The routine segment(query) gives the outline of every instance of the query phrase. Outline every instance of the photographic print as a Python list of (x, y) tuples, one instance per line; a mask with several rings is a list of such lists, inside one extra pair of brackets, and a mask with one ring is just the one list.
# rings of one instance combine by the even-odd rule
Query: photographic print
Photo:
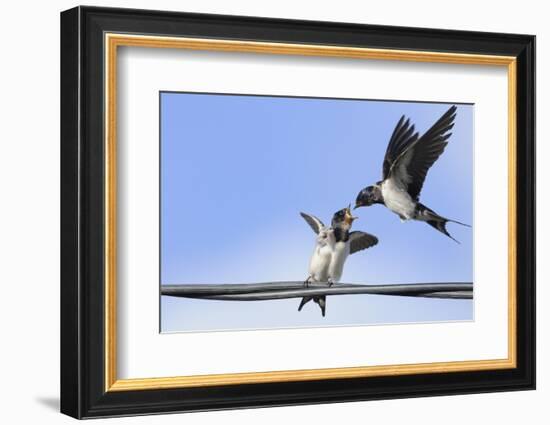
[(161, 332), (211, 331), (417, 323), (447, 321), (473, 321), (473, 105), (469, 104), (177, 92), (160, 92), (160, 108)]
[(61, 412), (77, 418), (135, 415), (535, 389), (535, 37), (530, 35), (323, 22), (80, 6), (61, 13)]

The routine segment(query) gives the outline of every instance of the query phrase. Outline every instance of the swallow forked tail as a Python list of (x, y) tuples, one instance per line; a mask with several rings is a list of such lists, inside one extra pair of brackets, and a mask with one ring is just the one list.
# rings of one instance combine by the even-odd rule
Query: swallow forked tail
[(417, 203), (417, 218), (425, 222), (451, 239), (460, 245), (460, 242), (451, 235), (446, 228), (446, 224), (449, 222), (455, 223), (467, 227), (471, 227), (470, 225), (460, 222), (456, 220), (446, 218), (441, 216), (432, 210), (420, 203)]
[(326, 309), (326, 299), (325, 295), (320, 297), (303, 297), (298, 308), (298, 312), (302, 310), (303, 306), (313, 299), (316, 304), (318, 304), (321, 310), (322, 316), (325, 317)]

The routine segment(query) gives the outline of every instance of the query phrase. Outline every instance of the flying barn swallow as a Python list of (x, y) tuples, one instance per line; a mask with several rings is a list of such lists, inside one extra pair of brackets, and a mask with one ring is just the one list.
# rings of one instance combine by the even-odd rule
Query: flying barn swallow
[(357, 195), (355, 208), (377, 204), (382, 204), (400, 217), (402, 221), (409, 220), (416, 220), (425, 222), (455, 241), (459, 242), (450, 235), (446, 228), (446, 223), (451, 222), (470, 227), (469, 225), (441, 216), (431, 209), (422, 204), (419, 199), (421, 190), (428, 172), (431, 167), (443, 152), (451, 135), (450, 131), (453, 127), (457, 108), (453, 105), (425, 134), (420, 137), (413, 124), (402, 116), (395, 128), (388, 144), (383, 163), (382, 180), (365, 188)]

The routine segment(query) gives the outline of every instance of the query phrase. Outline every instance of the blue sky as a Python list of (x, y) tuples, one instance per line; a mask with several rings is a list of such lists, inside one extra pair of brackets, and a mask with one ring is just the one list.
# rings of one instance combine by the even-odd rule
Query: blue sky
[[(299, 215), (300, 211), (314, 214), (328, 224), (333, 213), (354, 201), (359, 190), (381, 178), (381, 165), (389, 137), (402, 114), (409, 116), (422, 134), (449, 108), (450, 104), (179, 93), (161, 93), (161, 284), (243, 283), (305, 279), (315, 235)], [(188, 331), (234, 329), (251, 329), (461, 320), (473, 319), (473, 302), (468, 300), (446, 300), (364, 295), (328, 297), (326, 318), (312, 302), (297, 313), (298, 299), (255, 302), (208, 301), (161, 297), (161, 331)], [(450, 223), (447, 228), (462, 244), (457, 244), (424, 223), (412, 222), (401, 223), (398, 217), (381, 206), (357, 209), (358, 218), (353, 227), (379, 236), (379, 245), (348, 258), (342, 281), (375, 284), (468, 281), (473, 280), (472, 229)], [(421, 196), (423, 203), (446, 217), (473, 224), (473, 105), (459, 105), (452, 137), (444, 153), (429, 172)]]

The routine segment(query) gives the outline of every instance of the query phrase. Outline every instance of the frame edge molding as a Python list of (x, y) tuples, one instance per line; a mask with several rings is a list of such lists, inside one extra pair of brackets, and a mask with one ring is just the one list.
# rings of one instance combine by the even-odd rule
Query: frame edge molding
[[(531, 389), (535, 387), (535, 242), (535, 36), (376, 26), (305, 21), (88, 7), (78, 7), (61, 13), (61, 355), (61, 412), (76, 418), (85, 418), (171, 412), (304, 404)], [(160, 380), (158, 389), (139, 388), (138, 381), (127, 387), (125, 380), (108, 379), (104, 358), (105, 346), (99, 335), (110, 331), (104, 320), (105, 304), (95, 297), (104, 295), (102, 285), (92, 267), (100, 263), (94, 250), (105, 246), (103, 238), (91, 232), (93, 225), (105, 219), (94, 218), (85, 208), (89, 200), (97, 200), (97, 160), (89, 155), (98, 153), (98, 138), (92, 127), (97, 124), (97, 111), (105, 106), (103, 97), (94, 90), (100, 84), (102, 48), (97, 43), (104, 32), (137, 32), (145, 24), (149, 33), (159, 33), (159, 21), (172, 21), (174, 35), (180, 35), (182, 27), (189, 26), (194, 31), (209, 37), (218, 32), (227, 32), (232, 20), (241, 24), (229, 38), (265, 27), (258, 39), (278, 42), (279, 26), (298, 30), (284, 39), (302, 37), (317, 39), (323, 45), (327, 36), (322, 30), (334, 28), (335, 46), (361, 45), (377, 30), (392, 42), (392, 50), (397, 45), (437, 46), (449, 38), (454, 40), (453, 47), (442, 51), (456, 50), (463, 53), (480, 50), (516, 59), (517, 79), (517, 152), (516, 181), (518, 192), (516, 216), (518, 243), (523, 247), (516, 252), (518, 291), (517, 304), (508, 310), (517, 317), (516, 356), (506, 369), (417, 375), (397, 374), (393, 376), (350, 379), (323, 379), (322, 384), (310, 381), (265, 383), (208, 387), (163, 386)], [(87, 294), (101, 292), (90, 300)], [(212, 397), (221, 391), (225, 397)], [(439, 51), (435, 46), (426, 49)]]

